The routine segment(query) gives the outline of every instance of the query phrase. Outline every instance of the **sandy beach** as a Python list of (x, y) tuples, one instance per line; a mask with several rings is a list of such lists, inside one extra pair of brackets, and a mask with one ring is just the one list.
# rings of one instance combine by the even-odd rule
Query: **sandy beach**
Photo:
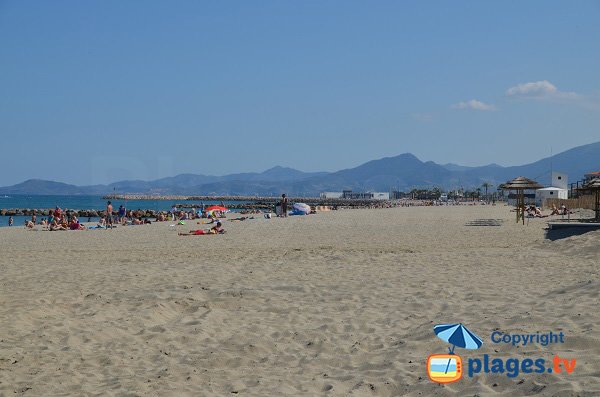
[[(226, 235), (181, 237), (177, 233), (201, 227), (191, 220), (186, 226), (171, 227), (169, 222), (104, 230), (54, 232), (28, 231), (23, 228), (0, 228), (0, 396), (99, 395), (132, 396), (172, 395), (433, 396), (527, 396), (600, 396), (600, 334), (599, 288), (600, 230), (551, 242), (543, 236), (547, 219), (531, 219), (527, 225), (516, 224), (508, 206), (419, 207), (370, 210), (344, 210), (271, 220), (260, 217), (242, 222), (225, 222)], [(577, 359), (573, 373), (522, 373), (512, 379), (504, 374), (481, 373), (444, 386), (429, 381), (425, 364), (430, 353), (446, 353), (448, 344), (434, 336), (434, 324), (463, 323), (484, 340), (480, 350), (456, 349), (463, 359), (488, 355), (506, 360), (558, 356)], [(564, 344), (515, 346), (491, 343), (490, 335), (497, 330), (507, 333), (564, 332)], [(467, 222), (479, 219), (499, 219), (500, 226), (466, 226)]]

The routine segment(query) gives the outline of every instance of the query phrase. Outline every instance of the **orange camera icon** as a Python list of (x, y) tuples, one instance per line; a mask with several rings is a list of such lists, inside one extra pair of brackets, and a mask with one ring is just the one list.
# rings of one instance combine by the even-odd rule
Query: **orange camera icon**
[(458, 355), (442, 354), (433, 354), (428, 357), (427, 364), (427, 370), (429, 378), (434, 382), (442, 384), (456, 382), (462, 378), (463, 372), (462, 358)]

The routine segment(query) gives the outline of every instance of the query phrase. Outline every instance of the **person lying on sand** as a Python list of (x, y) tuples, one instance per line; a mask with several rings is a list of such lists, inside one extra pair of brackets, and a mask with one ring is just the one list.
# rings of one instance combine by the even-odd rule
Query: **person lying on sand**
[(73, 216), (73, 217), (69, 225), (69, 229), (72, 230), (84, 230), (85, 228), (85, 226), (79, 223), (79, 221), (76, 216)]
[(254, 219), (254, 217), (237, 217), (239, 218), (228, 219), (228, 221), (233, 222), (239, 221), (243, 221), (249, 219)]
[(48, 228), (52, 231), (59, 230), (66, 230), (66, 227), (62, 225), (62, 224), (58, 222), (57, 218), (54, 218), (53, 222), (50, 224), (50, 228)]
[(532, 205), (527, 208), (527, 216), (530, 217), (535, 217), (542, 218), (547, 217), (543, 215), (540, 208)]
[(179, 233), (178, 235), (182, 236), (197, 235), (221, 234), (225, 234), (225, 230), (222, 227), (221, 221), (216, 223), (218, 224), (210, 229), (205, 230), (201, 229), (196, 230), (192, 230), (191, 229), (189, 233)]

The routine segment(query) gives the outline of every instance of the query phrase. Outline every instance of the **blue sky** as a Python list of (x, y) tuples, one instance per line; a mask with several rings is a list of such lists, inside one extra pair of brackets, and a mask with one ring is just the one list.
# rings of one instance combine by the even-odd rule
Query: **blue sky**
[(478, 166), (493, 162), (505, 165), (523, 164), (572, 147), (600, 140), (600, 23), (600, 3), (592, 1), (435, 2), (293, 1), (168, 2), (138, 1), (0, 1), (0, 137), (2, 144), (0, 185), (15, 184), (31, 177), (81, 184), (104, 183), (122, 179), (152, 179), (188, 172), (220, 175), (233, 172), (260, 171), (279, 164), (307, 171), (331, 171), (355, 166), (370, 160), (410, 152), (422, 159)]

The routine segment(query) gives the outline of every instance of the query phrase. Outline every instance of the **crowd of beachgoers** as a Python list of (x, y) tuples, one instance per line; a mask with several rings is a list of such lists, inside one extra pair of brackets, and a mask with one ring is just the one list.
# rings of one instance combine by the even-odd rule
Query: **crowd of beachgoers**
[[(215, 206), (186, 209), (174, 205), (170, 211), (150, 211), (140, 209), (136, 210), (126, 209), (122, 204), (116, 209), (112, 208), (112, 203), (108, 200), (106, 210), (97, 212), (100, 221), (95, 225), (89, 225), (92, 221), (92, 217), (87, 217), (87, 227), (82, 219), (86, 217), (77, 217), (78, 211), (61, 208), (57, 206), (53, 209), (44, 212), (48, 215), (40, 218), (34, 210), (30, 219), (25, 221), (25, 228), (32, 229), (39, 225), (44, 230), (56, 231), (61, 230), (77, 230), (111, 228), (118, 226), (139, 225), (170, 221), (179, 222), (198, 219), (208, 220), (208, 223), (216, 223), (215, 219), (227, 218), (228, 209), (223, 206), (215, 210)], [(462, 205), (466, 203), (452, 201), (420, 200), (385, 200), (373, 202), (367, 205), (355, 206), (312, 206), (312, 212), (345, 209), (367, 208), (372, 209), (419, 206)], [(240, 215), (264, 214), (266, 217), (279, 216), (283, 214), (281, 202), (269, 209), (250, 209), (239, 211)], [(241, 217), (230, 219), (236, 221), (246, 220), (250, 217)], [(15, 224), (11, 215), (8, 222), (9, 227)], [(471, 202), (468, 204), (486, 204), (482, 202)]]
[[(178, 233), (182, 235), (221, 234), (226, 233), (221, 223), (225, 220), (237, 222), (255, 218), (248, 216), (227, 217), (235, 213), (230, 212), (225, 206), (211, 206), (186, 210), (173, 206), (170, 211), (155, 212), (152, 220), (148, 211), (140, 210), (127, 210), (122, 204), (115, 210), (110, 200), (106, 205), (106, 210), (99, 212), (99, 222), (93, 226), (88, 224), (92, 222), (90, 217), (86, 226), (77, 216), (77, 212), (72, 210), (64, 210), (58, 206), (47, 212), (49, 216), (38, 219), (38, 215), (34, 212), (29, 220), (25, 220), (25, 229), (35, 229), (38, 225), (44, 230), (52, 231), (98, 229), (112, 229), (119, 226), (142, 225), (150, 224), (154, 222), (176, 222), (176, 225), (186, 225), (185, 221), (199, 220), (196, 224), (211, 225), (209, 229), (200, 229), (192, 230), (188, 233)], [(237, 213), (238, 215), (259, 214), (264, 214), (265, 218), (269, 219), (274, 215), (269, 211), (265, 211), (254, 209)], [(287, 202), (284, 195), (285, 204), (275, 208), (275, 216), (287, 217)], [(9, 227), (15, 224), (11, 215), (8, 222)]]
[[(112, 204), (109, 200), (105, 211), (99, 211), (99, 222), (95, 225), (90, 225), (92, 217), (88, 217), (87, 226), (78, 218), (76, 210), (63, 210), (58, 206), (53, 210), (48, 211), (48, 216), (40, 218), (34, 212), (30, 219), (25, 222), (25, 228), (32, 229), (39, 225), (44, 230), (56, 231), (61, 230), (109, 229), (119, 226), (141, 225), (167, 221), (176, 222), (181, 225), (186, 221), (195, 220), (202, 220), (202, 224), (215, 224), (211, 229), (191, 231), (186, 234), (209, 234), (224, 233), (221, 220), (226, 219), (230, 211), (223, 206), (216, 206), (193, 208), (184, 210), (175, 205), (168, 211), (127, 210), (122, 204), (116, 209), (112, 208)], [(430, 200), (404, 199), (400, 200), (387, 200), (375, 201), (363, 206), (313, 206), (311, 213), (330, 210), (363, 208), (374, 209), (402, 207), (437, 206), (474, 205), (495, 205), (495, 202), (478, 201)], [(572, 212), (563, 205), (559, 208), (553, 205), (550, 214), (543, 214), (541, 208), (529, 204), (526, 208), (526, 216), (543, 218), (553, 215), (566, 215)], [(282, 210), (281, 202), (271, 209), (255, 209), (240, 211), (238, 215), (249, 215), (260, 214), (268, 218), (275, 216), (286, 216), (288, 212), (287, 201), (285, 210)], [(241, 221), (251, 218), (248, 216), (227, 219), (233, 221)], [(11, 215), (8, 222), (9, 226), (13, 226), (14, 221)]]
[[(53, 210), (49, 211), (48, 217), (43, 217), (39, 220), (37, 215), (33, 214), (29, 220), (25, 221), (25, 228), (32, 229), (37, 226), (41, 226), (43, 230), (57, 231), (60, 230), (84, 230), (88, 228), (97, 229), (110, 229), (119, 226), (139, 225), (150, 224), (153, 222), (161, 222), (172, 221), (181, 224), (188, 220), (203, 219), (202, 223), (215, 224), (220, 223), (220, 219), (227, 218), (227, 209), (206, 211), (202, 210), (194, 211), (188, 211), (178, 210), (174, 207), (170, 212), (163, 211), (156, 214), (153, 220), (146, 217), (146, 212), (141, 210), (127, 210), (121, 205), (116, 212), (109, 209), (100, 213), (100, 218), (97, 225), (87, 226), (78, 218), (75, 211), (64, 210), (58, 206)], [(9, 226), (13, 226), (14, 222), (11, 216), (8, 221)], [(231, 220), (237, 220), (246, 219), (246, 217), (239, 217)], [(113, 205), (109, 202), (106, 207)], [(92, 218), (88, 218), (89, 224)]]

